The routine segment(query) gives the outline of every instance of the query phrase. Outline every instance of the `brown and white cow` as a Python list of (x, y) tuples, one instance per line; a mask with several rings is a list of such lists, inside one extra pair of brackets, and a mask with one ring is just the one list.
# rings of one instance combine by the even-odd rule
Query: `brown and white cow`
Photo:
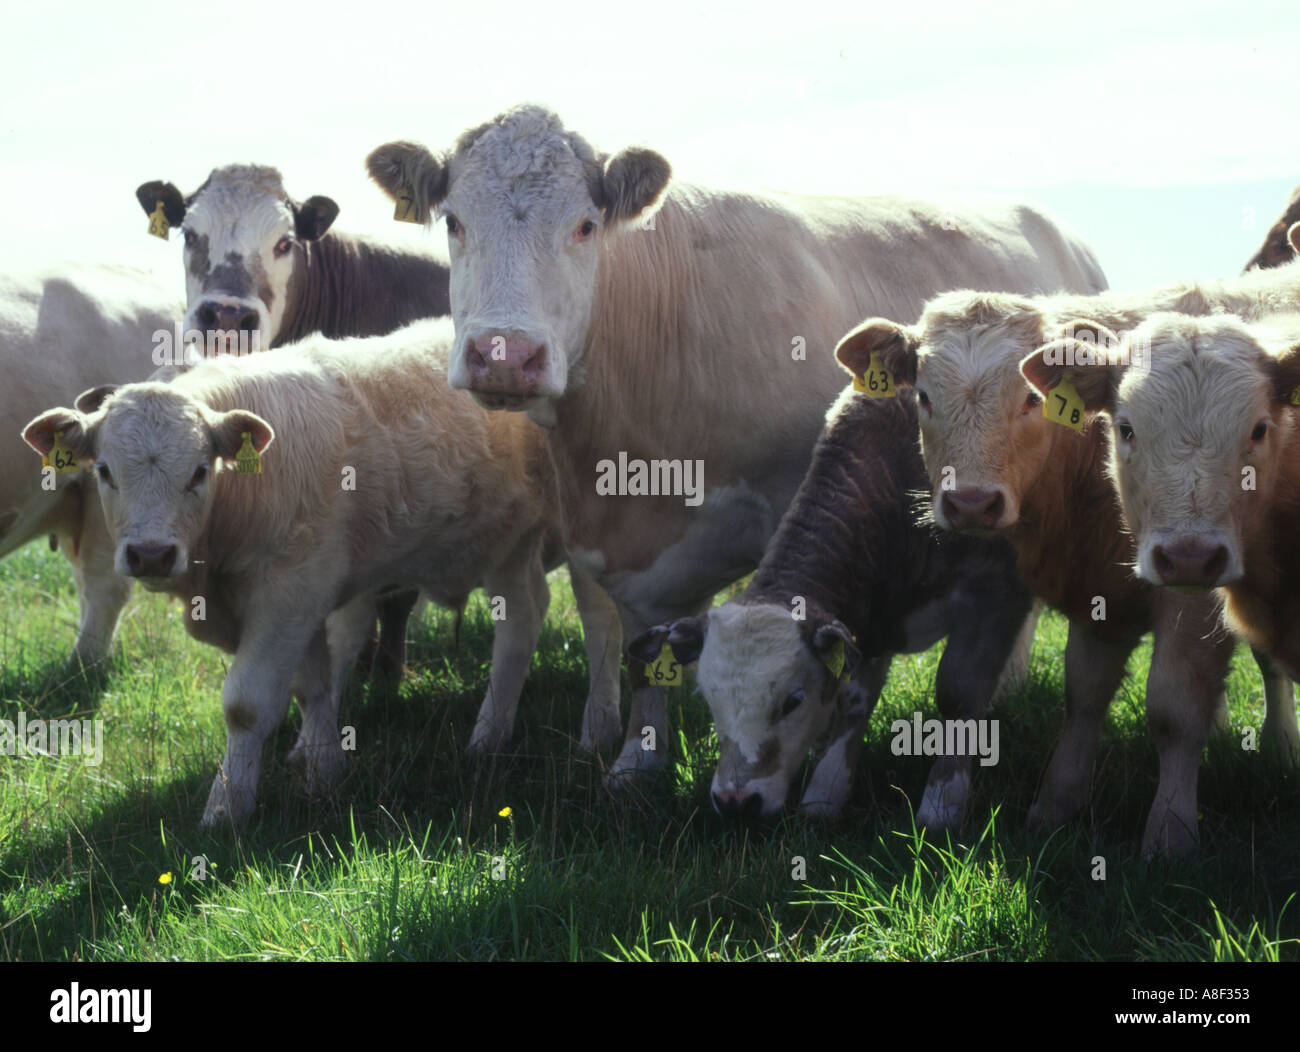
[[(254, 806), (262, 744), (284, 717), (292, 691), (302, 698), (303, 728), (291, 758), (304, 763), (313, 790), (330, 785), (343, 759), (336, 723), (343, 678), (369, 626), (375, 591), (395, 583), (417, 583), (437, 602), (456, 607), (478, 585), (503, 602), (494, 641), (491, 679), (470, 746), (489, 749), (508, 736), (548, 602), (545, 563), (560, 556), (557, 495), (544, 440), (524, 418), (490, 415), (444, 381), (453, 325), (443, 318), (369, 340), (306, 342), (273, 354), (207, 359), (170, 380), (86, 391), (76, 407), (49, 410), (26, 426), (24, 440), (48, 456), (60, 431), (64, 448), (94, 469), (119, 573), (186, 600), (188, 632), (235, 654), (221, 698), (228, 730), (227, 753), (205, 809), (204, 822), (247, 818)], [(602, 718), (616, 730), (619, 630), (612, 603), (597, 591), (587, 595), (574, 577), (591, 666), (592, 688), (583, 730)], [(242, 458), (258, 463), (260, 474), (232, 471)]]
[(122, 611), (130, 595), (131, 581), (115, 573), (92, 484), (76, 473), (42, 472), (32, 461), (15, 428), (55, 401), (70, 401), (83, 389), (105, 383), (143, 380), (154, 370), (154, 333), (168, 333), (184, 308), (151, 276), (128, 267), (76, 265), (48, 273), (0, 277), (0, 358), (4, 363), (4, 381), (0, 389), (0, 418), (13, 422), (14, 429), (0, 445), (0, 559), (39, 537), (49, 536), (71, 563), (80, 601), (80, 623), (73, 650), (73, 663), (92, 664), (106, 656)]
[(1104, 354), (1085, 354), (1074, 338), (1057, 339), (1024, 361), (1024, 376), (1037, 387), (1051, 388), (1068, 375), (1087, 407), (1111, 417), (1111, 466), (1128, 525), (1136, 538), (1136, 572), (1149, 584), (1188, 591), (1223, 590), (1228, 624), (1262, 650), (1278, 658), (1293, 678), (1300, 674), (1300, 462), (1300, 315), (1277, 315), (1252, 324), (1232, 316), (1191, 317), (1159, 313), (1120, 340), (1090, 321), (1078, 321), (1072, 328), (1110, 346)]
[[(943, 528), (1002, 534), (1018, 546), (1021, 574), (1038, 597), (1063, 612), (1071, 622), (1066, 654), (1066, 721), (1030, 818), (1050, 825), (1068, 820), (1085, 804), (1105, 712), (1124, 674), (1127, 657), (1145, 632), (1155, 630), (1156, 641), (1147, 690), (1148, 717), (1160, 755), (1161, 779), (1143, 838), (1144, 850), (1178, 852), (1196, 843), (1196, 778), (1210, 713), (1223, 707), (1222, 683), (1234, 642), (1218, 629), (1218, 611), (1213, 600), (1153, 589), (1130, 571), (1134, 550), (1105, 472), (1106, 426), (1079, 412), (1080, 432), (1045, 417), (1043, 397), (1027, 388), (1019, 364), (1071, 317), (1091, 317), (1118, 329), (1130, 329), (1155, 310), (1204, 314), (1214, 310), (1270, 312), (1286, 302), (1300, 302), (1300, 262), (1279, 269), (1141, 294), (1110, 292), (1092, 296), (1063, 295), (1036, 298), (962, 291), (935, 297), (915, 326), (871, 318), (844, 338), (836, 355), (858, 375), (876, 354), (898, 384), (917, 387), (922, 449), (931, 482), (933, 518)], [(1291, 682), (1257, 653), (1264, 675), (1270, 737), (1287, 753), (1298, 734)]]
[[(849, 794), (863, 733), (883, 687), (893, 654), (918, 652), (948, 637), (935, 680), (936, 701), (942, 717), (972, 727), (986, 716), (1001, 674), (1024, 675), (1033, 634), (1032, 597), (1017, 575), (1015, 550), (1003, 540), (942, 536), (917, 513), (916, 494), (928, 485), (915, 437), (917, 411), (910, 390), (890, 399), (871, 399), (848, 388), (833, 407), (802, 484), (744, 594), (702, 615), (652, 628), (628, 646), (641, 662), (654, 662), (666, 642), (680, 663), (698, 662), (697, 682), (715, 719), (720, 759), (712, 781), (712, 799), (718, 812), (770, 816), (783, 809), (788, 791), (810, 749), (824, 748), (801, 801), (800, 812), (817, 816), (838, 815)], [(974, 756), (958, 752), (936, 759), (916, 816), (928, 828), (956, 828), (964, 818)]]
[[(168, 223), (182, 230), (187, 300), (183, 332), (203, 332), (212, 351), (273, 349), (318, 332), (333, 338), (384, 335), (418, 319), (448, 315), (448, 267), (427, 254), (331, 231), (339, 207), (330, 197), (314, 195), (301, 202), (289, 197), (277, 168), (260, 165), (229, 165), (213, 169), (204, 184), (185, 198), (170, 182), (150, 181), (135, 191), (142, 208), (150, 214), (161, 204)], [(381, 630), (374, 669), (381, 679), (395, 679), (404, 665), (406, 622), (419, 594), (406, 589), (379, 602)]]
[[(456, 340), (448, 378), (490, 408), (521, 409), (547, 430), (560, 483), (567, 544), (617, 600), (629, 640), (656, 624), (702, 612), (716, 591), (754, 568), (808, 468), (811, 451), (844, 378), (829, 354), (838, 336), (867, 312), (914, 318), (926, 298), (946, 288), (974, 284), (1025, 291), (1099, 290), (1105, 281), (1089, 250), (1037, 210), (1020, 203), (961, 209), (896, 196), (853, 199), (758, 194), (674, 183), (666, 159), (645, 148), (602, 154), (545, 108), (523, 105), (469, 131), (444, 155), (406, 141), (380, 146), (367, 159), (371, 175), (390, 196), (410, 195), (421, 218), (445, 217), (448, 227)], [(666, 740), (665, 695), (638, 675), (624, 747), (610, 775), (661, 766), (668, 758), (643, 743)]]
[(1300, 186), (1293, 191), (1290, 201), (1282, 215), (1270, 228), (1261, 247), (1246, 265), (1245, 270), (1264, 269), (1280, 266), (1294, 259), (1297, 253), (1295, 246), (1296, 241), (1291, 235), (1292, 228), (1300, 222)]

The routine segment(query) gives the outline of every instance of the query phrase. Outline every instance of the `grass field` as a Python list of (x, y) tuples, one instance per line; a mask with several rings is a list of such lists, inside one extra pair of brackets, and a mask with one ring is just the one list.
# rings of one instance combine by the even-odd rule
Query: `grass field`
[[(930, 682), (939, 651), (898, 660), (870, 729), (853, 800), (840, 822), (822, 827), (790, 817), (769, 826), (735, 826), (714, 815), (707, 796), (716, 748), (707, 711), (688, 685), (670, 695), (675, 772), (617, 801), (601, 788), (600, 767), (575, 746), (586, 687), (585, 660), (572, 597), (563, 574), (552, 576), (553, 605), (520, 709), (520, 731), (508, 752), (477, 766), (462, 753), (487, 680), (492, 625), (484, 602), (472, 601), (458, 652), (451, 647), (450, 615), (430, 610), (412, 630), (411, 677), (393, 692), (374, 690), (353, 678), (340, 721), (356, 728), (356, 748), (339, 791), (327, 801), (306, 801), (282, 762), (296, 732), (296, 712), (267, 748), (258, 817), (242, 832), (205, 833), (197, 824), (225, 741), (218, 697), (228, 657), (185, 636), (180, 606), (136, 590), (110, 667), (93, 677), (63, 670), (76, 622), (76, 596), (63, 558), (35, 544), (0, 564), (0, 718), (102, 718), (105, 759), (0, 757), (0, 960), (802, 959), (1191, 960), (1300, 958), (1300, 779), (1240, 745), (1240, 728), (1262, 722), (1260, 687), (1248, 654), (1240, 650), (1229, 686), (1233, 733), (1211, 741), (1201, 779), (1202, 852), (1191, 860), (1145, 865), (1137, 846), (1156, 780), (1156, 756), (1145, 730), (1141, 682), (1150, 646), (1138, 651), (1107, 723), (1090, 808), (1076, 825), (1047, 837), (1026, 833), (1025, 815), (1061, 723), (1063, 620), (1043, 618), (1026, 688), (999, 703), (1001, 762), (977, 773), (971, 819), (960, 837), (933, 841), (914, 832), (909, 802), (919, 801), (929, 761), (890, 754), (889, 721), (931, 709)], [(1100, 855), (1107, 879), (1092, 879)], [(807, 879), (792, 879), (802, 858)]]

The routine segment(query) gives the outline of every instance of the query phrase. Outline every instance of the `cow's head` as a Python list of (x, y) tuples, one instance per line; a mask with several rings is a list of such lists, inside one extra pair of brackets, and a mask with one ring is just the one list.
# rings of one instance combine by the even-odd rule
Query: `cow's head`
[(874, 354), (893, 374), (896, 385), (915, 385), (923, 455), (932, 482), (933, 519), (942, 528), (981, 533), (1009, 528), (1018, 521), (1022, 499), (1046, 465), (1056, 426), (1042, 416), (1040, 396), (1028, 390), (1019, 371), (1020, 360), (1043, 342), (1043, 316), (1029, 299), (1012, 295), (954, 292), (933, 299), (915, 326), (906, 326), (881, 318), (868, 319), (842, 339), (834, 352), (842, 367), (859, 377), (865, 376)]
[(185, 329), (206, 332), (215, 350), (226, 350), (238, 338), (250, 351), (275, 345), (297, 282), (303, 281), (305, 244), (323, 236), (338, 214), (338, 206), (328, 197), (314, 196), (300, 203), (286, 195), (278, 169), (263, 166), (233, 165), (213, 170), (204, 184), (186, 199), (172, 184), (156, 181), (145, 183), (137, 189), (137, 198), (146, 212), (151, 213), (161, 200), (169, 223), (183, 231), (187, 297)]
[(1282, 215), (1270, 228), (1261, 247), (1246, 265), (1244, 270), (1267, 269), (1284, 265), (1300, 254), (1300, 186), (1293, 191), (1287, 207)]
[(652, 660), (667, 640), (682, 663), (698, 660), (696, 680), (713, 716), (719, 740), (719, 762), (712, 781), (712, 800), (719, 813), (753, 817), (774, 815), (784, 807), (792, 783), (810, 749), (825, 737), (835, 716), (837, 695), (861, 659), (848, 629), (838, 621), (811, 613), (803, 620), (794, 620), (790, 608), (767, 603), (732, 602), (710, 610), (707, 616), (684, 619), (649, 630), (630, 644), (629, 651), (641, 660)]
[(32, 448), (48, 456), (57, 439), (82, 463), (93, 465), (108, 528), (116, 544), (115, 568), (118, 573), (139, 579), (147, 587), (166, 589), (168, 579), (187, 573), (191, 555), (209, 514), (212, 496), (211, 478), (228, 461), (232, 468), (246, 433), (259, 454), (274, 438), (270, 426), (257, 415), (243, 411), (217, 412), (168, 384), (149, 382), (117, 388), (101, 387), (82, 393), (74, 408), (53, 408), (32, 420), (21, 433)]
[(1056, 384), (1068, 372), (1088, 407), (1111, 415), (1112, 466), (1127, 523), (1137, 542), (1139, 575), (1151, 583), (1195, 591), (1230, 584), (1243, 575), (1243, 551), (1255, 530), (1262, 527), (1275, 490), (1282, 455), (1294, 425), (1290, 401), (1300, 388), (1300, 323), (1249, 325), (1232, 316), (1189, 317), (1177, 314), (1156, 314), (1132, 331), (1108, 359), (1068, 370), (1059, 364), (1070, 350), (1067, 339), (1055, 340), (1025, 359), (1022, 367), (1026, 379), (1041, 390)]
[(419, 144), (395, 141), (375, 149), (366, 161), (371, 176), (391, 197), (412, 196), (416, 215), (430, 222), (436, 215), (446, 219), (451, 266), (450, 299), (457, 333), (448, 375), (451, 386), (466, 389), (487, 409), (527, 410), (538, 422), (547, 422), (554, 412), (549, 404), (581, 381), (581, 365), (596, 293), (598, 266), (607, 241), (618, 228), (632, 224), (655, 206), (670, 180), (670, 166), (660, 155), (644, 149), (628, 149), (612, 156), (600, 154), (545, 108), (522, 105), (463, 135), (449, 154), (434, 154)]

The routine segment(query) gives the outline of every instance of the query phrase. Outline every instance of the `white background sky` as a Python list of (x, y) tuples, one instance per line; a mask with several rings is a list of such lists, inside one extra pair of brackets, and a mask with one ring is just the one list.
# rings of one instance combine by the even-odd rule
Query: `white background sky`
[(147, 179), (165, 178), (190, 193), (214, 166), (238, 161), (276, 164), (294, 197), (325, 193), (342, 205), (337, 228), (392, 238), (427, 238), (445, 254), (445, 233), (391, 222), (392, 206), (366, 178), (361, 163), (371, 148), (394, 137), (446, 147), (462, 129), (522, 100), (548, 104), (600, 149), (640, 143), (664, 153), (681, 179), (813, 192), (1009, 193), (1037, 199), (1083, 234), (1117, 288), (1238, 272), (1300, 178), (1300, 4), (1293, 0), (1093, 0), (1078, 4), (933, 0), (828, 4), (797, 0), (755, 5), (515, 2), (256, 3), (228, 0), (201, 10), (181, 4), (39, 2), (7, 6), (0, 25), (6, 59), (0, 67), (0, 267), (68, 259), (125, 261), (152, 268), (183, 293), (177, 236), (168, 244), (147, 236), (133, 188)]

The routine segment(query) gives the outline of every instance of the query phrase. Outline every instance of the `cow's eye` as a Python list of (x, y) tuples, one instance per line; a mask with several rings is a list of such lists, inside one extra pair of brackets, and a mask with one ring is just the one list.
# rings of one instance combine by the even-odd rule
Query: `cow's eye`
[(804, 700), (805, 694), (803, 689), (798, 689), (787, 696), (782, 706), (781, 713), (782, 718), (787, 716), (798, 708)]
[(293, 245), (293, 239), (287, 235), (280, 238), (275, 245), (273, 251), (275, 258), (281, 258), (289, 252)]
[(917, 399), (919, 404), (927, 413), (931, 411), (931, 405), (930, 400), (926, 392), (918, 388), (916, 392)]
[(463, 228), (459, 221), (454, 215), (447, 213), (445, 216), (446, 225), (449, 236), (461, 238), (463, 234)]
[(1022, 412), (1027, 413), (1039, 406), (1042, 402), (1042, 398), (1039, 393), (1032, 391), (1027, 394), (1022, 407)]
[(581, 242), (587, 240), (596, 229), (595, 223), (589, 219), (583, 222), (574, 232), (573, 239), (575, 243)]
[(1263, 441), (1267, 433), (1267, 421), (1261, 421), (1257, 423), (1250, 436), (1251, 447)]
[(1117, 423), (1116, 428), (1122, 441), (1131, 445), (1135, 442), (1135, 434), (1131, 425), (1126, 421), (1121, 421)]
[(110, 487), (115, 488), (111, 472), (105, 463), (100, 462), (96, 464), (95, 469), (99, 480)]
[(196, 235), (193, 230), (184, 227), (182, 230), (184, 242), (186, 246), (193, 246), (196, 239)]
[(209, 469), (206, 464), (201, 464), (195, 470), (186, 488), (187, 490), (191, 491), (204, 482), (207, 477)]

